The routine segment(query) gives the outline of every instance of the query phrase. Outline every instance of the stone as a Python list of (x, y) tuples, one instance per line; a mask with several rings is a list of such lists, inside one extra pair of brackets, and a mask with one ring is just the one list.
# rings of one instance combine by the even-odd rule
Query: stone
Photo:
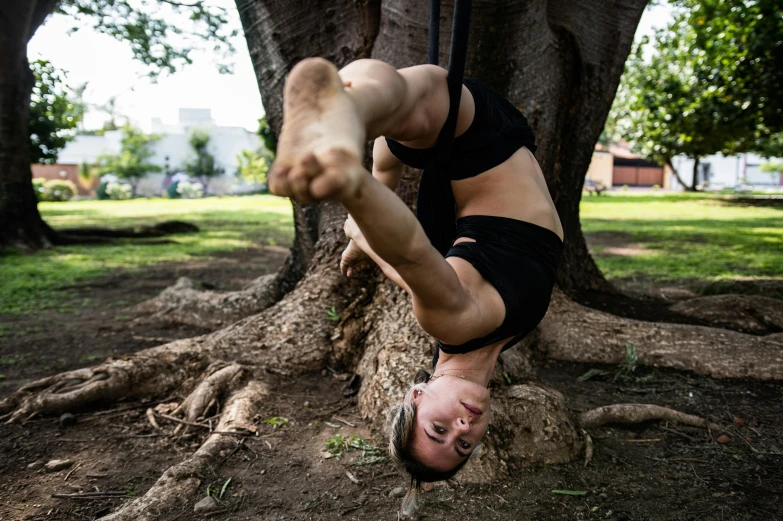
[(390, 491), (388, 495), (391, 497), (397, 498), (401, 498), (405, 496), (406, 492), (404, 488), (402, 487), (396, 487), (391, 490)]
[(194, 513), (205, 513), (213, 511), (217, 509), (218, 505), (217, 500), (211, 496), (208, 496), (195, 504), (194, 509)]
[(26, 467), (30, 470), (37, 470), (43, 467), (45, 463), (41, 460), (37, 460), (37, 461), (31, 463)]
[(74, 463), (68, 459), (61, 460), (55, 459), (50, 461), (44, 465), (47, 471), (54, 472), (62, 470), (70, 467)]
[(60, 417), (59, 422), (61, 427), (69, 427), (75, 425), (77, 422), (77, 417), (70, 413), (63, 413)]

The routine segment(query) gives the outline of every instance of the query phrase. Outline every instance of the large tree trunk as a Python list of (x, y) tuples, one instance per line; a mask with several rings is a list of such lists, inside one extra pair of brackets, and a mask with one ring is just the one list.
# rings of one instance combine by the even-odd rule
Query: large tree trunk
[(37, 28), (58, 2), (50, 0), (24, 2), (4, 2), (0, 4), (0, 249), (6, 246), (16, 246), (30, 248), (47, 247), (57, 240), (57, 235), (42, 219), (37, 209), (37, 203), (32, 184), (32, 176), (30, 166), (30, 148), (28, 131), (30, 98), (35, 81), (27, 60), (27, 44)]

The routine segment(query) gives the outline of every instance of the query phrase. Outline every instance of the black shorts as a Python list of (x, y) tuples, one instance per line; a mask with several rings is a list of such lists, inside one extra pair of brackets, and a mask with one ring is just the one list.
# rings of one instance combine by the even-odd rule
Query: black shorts
[(563, 242), (557, 234), (550, 230), (531, 223), (505, 217), (474, 215), (458, 218), (456, 238), (471, 238), (476, 242), (462, 242), (451, 247), (445, 257), (457, 257), (467, 260), (498, 291), (505, 305), (505, 317), (501, 325), (490, 334), (458, 346), (438, 344), (438, 349), (450, 354), (466, 353), (510, 337), (503, 349), (507, 349), (523, 338), (534, 329), (543, 318), (547, 311), (556, 279), (559, 261), (563, 248)]

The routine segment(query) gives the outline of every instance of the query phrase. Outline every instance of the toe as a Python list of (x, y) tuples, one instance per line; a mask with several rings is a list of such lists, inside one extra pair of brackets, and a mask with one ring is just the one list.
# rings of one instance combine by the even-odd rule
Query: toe
[(313, 179), (323, 171), (323, 167), (314, 154), (311, 152), (304, 156), (301, 162), (301, 166), (304, 174), (308, 179)]
[(291, 197), (301, 204), (306, 204), (312, 201), (308, 188), (310, 181), (306, 175), (304, 168), (300, 165), (297, 165), (292, 167), (288, 175), (288, 179), (291, 193)]
[(269, 191), (275, 195), (286, 197), (292, 196), (288, 179), (288, 175), (290, 171), (290, 167), (277, 164), (273, 164), (267, 175), (267, 179)]

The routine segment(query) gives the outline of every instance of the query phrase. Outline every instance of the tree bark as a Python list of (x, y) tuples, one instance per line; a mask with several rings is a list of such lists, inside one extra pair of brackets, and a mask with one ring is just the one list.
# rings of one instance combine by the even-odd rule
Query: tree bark
[(37, 28), (54, 8), (56, 1), (41, 0), (26, 2), (5, 2), (0, 5), (0, 249), (9, 246), (28, 248), (38, 248), (50, 246), (58, 240), (57, 235), (42, 219), (37, 209), (37, 202), (32, 184), (32, 175), (30, 167), (30, 150), (28, 129), (30, 98), (35, 81), (27, 59), (27, 44)]

